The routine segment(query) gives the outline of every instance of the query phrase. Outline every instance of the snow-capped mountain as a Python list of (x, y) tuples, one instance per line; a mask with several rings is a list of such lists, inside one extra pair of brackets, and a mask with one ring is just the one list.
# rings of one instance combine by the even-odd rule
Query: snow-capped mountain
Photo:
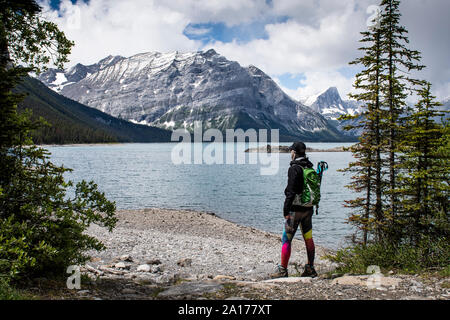
[[(363, 103), (352, 100), (342, 100), (336, 87), (331, 87), (321, 94), (308, 97), (302, 101), (305, 105), (310, 106), (310, 108), (319, 113), (328, 120), (330, 124), (334, 125), (337, 129), (347, 135), (355, 137), (360, 136), (362, 132), (363, 128), (353, 129), (348, 131), (343, 128), (349, 125), (356, 125), (360, 118), (349, 120), (336, 120), (343, 115), (354, 115), (361, 114), (364, 110)], [(442, 105), (437, 107), (436, 109), (442, 111), (450, 111), (450, 97), (445, 99), (441, 100)], [(434, 117), (434, 121), (442, 122), (442, 117)], [(450, 119), (450, 114), (444, 115), (444, 119)], [(414, 104), (411, 103), (409, 107), (414, 108)]]
[(349, 125), (356, 125), (359, 119), (349, 120), (338, 120), (339, 117), (343, 115), (353, 115), (361, 114), (363, 110), (362, 103), (352, 100), (342, 100), (342, 99), (336, 87), (331, 87), (321, 94), (307, 98), (304, 103), (310, 106), (310, 108), (319, 113), (328, 120), (328, 122), (344, 134), (348, 136), (357, 137), (362, 133), (362, 129), (353, 129), (348, 131), (343, 128)]
[(44, 83), (50, 88), (59, 93), (65, 86), (71, 84), (76, 83), (92, 74), (101, 70), (116, 63), (120, 60), (125, 58), (118, 56), (111, 56), (111, 55), (99, 61), (98, 63), (86, 66), (81, 64), (77, 64), (73, 67), (66, 71), (63, 70), (51, 69), (44, 73), (37, 78)]
[(442, 103), (442, 105), (439, 109), (439, 110), (446, 111), (450, 111), (450, 98), (448, 98), (444, 99), (441, 103)]
[(341, 99), (341, 97), (336, 87), (331, 87), (323, 93), (317, 96), (313, 102), (310, 97), (307, 101), (312, 109), (317, 112), (323, 115), (326, 119), (333, 120), (337, 120), (340, 116), (345, 115), (353, 115), (361, 113), (362, 110), (360, 105), (356, 101), (348, 100), (345, 101)]
[(127, 58), (119, 56), (110, 56), (90, 66), (78, 64), (67, 71), (57, 70), (50, 70), (39, 77), (46, 85), (67, 97), (117, 117), (143, 124), (154, 125), (169, 129), (185, 128), (192, 131), (194, 121), (202, 121), (204, 128), (217, 128), (222, 130), (230, 128), (254, 129), (265, 128), (280, 129), (280, 136), (286, 139), (297, 138), (325, 141), (333, 141), (342, 140), (342, 134), (323, 117), (312, 109), (292, 99), (280, 89), (272, 79), (255, 66), (243, 67), (236, 62), (228, 60), (213, 50), (202, 52), (181, 53), (175, 52), (165, 54), (156, 52), (142, 53)]
[[(442, 111), (446, 111), (447, 113), (445, 114), (443, 118), (448, 121), (450, 120), (450, 115), (448, 112), (450, 112), (450, 97), (441, 101), (442, 106), (437, 107), (438, 110)], [(442, 121), (442, 117), (437, 117), (433, 120), (441, 122)]]

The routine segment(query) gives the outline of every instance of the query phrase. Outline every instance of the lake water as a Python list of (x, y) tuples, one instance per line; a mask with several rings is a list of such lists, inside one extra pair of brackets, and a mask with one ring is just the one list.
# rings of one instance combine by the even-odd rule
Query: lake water
[[(103, 145), (51, 146), (46, 147), (52, 154), (51, 159), (55, 163), (75, 170), (67, 174), (67, 178), (76, 182), (82, 180), (94, 180), (109, 199), (115, 201), (118, 209), (130, 209), (154, 207), (198, 210), (212, 212), (225, 219), (239, 224), (281, 234), (283, 229), (283, 214), (284, 192), (287, 182), (287, 172), (290, 161), (290, 154), (279, 154), (278, 171), (273, 175), (261, 175), (261, 164), (249, 164), (248, 153), (246, 164), (173, 164), (171, 155), (176, 143), (162, 143), (158, 144), (125, 144)], [(344, 200), (353, 199), (355, 195), (344, 186), (350, 182), (350, 176), (337, 171), (346, 167), (353, 159), (350, 152), (334, 152), (330, 153), (309, 153), (308, 156), (315, 166), (318, 161), (327, 161), (330, 169), (324, 173), (321, 192), (322, 198), (318, 215), (313, 217), (313, 232), (315, 242), (320, 245), (335, 249), (344, 245), (346, 236), (352, 233), (351, 227), (346, 222), (349, 210), (343, 206)], [(322, 149), (352, 145), (343, 143), (307, 143), (308, 147)], [(224, 159), (231, 151), (235, 158), (242, 154), (243, 145), (233, 144), (234, 148), (223, 147)], [(204, 143), (201, 147), (205, 148), (211, 144)], [(300, 231), (296, 237), (301, 238)]]

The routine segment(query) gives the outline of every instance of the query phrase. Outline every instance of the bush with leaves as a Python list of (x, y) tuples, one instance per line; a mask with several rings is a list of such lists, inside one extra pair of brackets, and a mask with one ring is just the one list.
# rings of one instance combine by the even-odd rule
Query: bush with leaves
[(74, 185), (71, 181), (65, 182), (64, 175), (69, 169), (54, 165), (50, 160), (50, 155), (48, 151), (33, 144), (30, 133), (45, 122), (41, 120), (32, 122), (30, 112), (17, 113), (17, 104), (24, 99), (22, 95), (12, 94), (12, 90), (29, 71), (39, 72), (52, 56), (56, 65), (61, 68), (73, 44), (51, 23), (40, 20), (40, 8), (34, 0), (0, 0), (0, 113), (2, 117), (0, 123), (0, 275), (16, 279), (37, 274), (41, 275), (51, 273), (62, 274), (67, 266), (74, 264), (81, 264), (88, 259), (86, 252), (90, 250), (100, 250), (104, 248), (101, 242), (85, 233), (86, 229), (93, 223), (108, 228), (109, 232), (115, 227), (115, 203), (108, 201), (103, 193), (99, 191), (95, 183), (82, 181)]
[(414, 247), (410, 243), (394, 244), (391, 242), (383, 242), (371, 243), (365, 246), (361, 244), (339, 250), (334, 254), (326, 256), (327, 259), (338, 264), (336, 271), (338, 273), (366, 274), (368, 265), (377, 265), (385, 272), (392, 270), (402, 273), (417, 273), (428, 272), (436, 270), (448, 270), (450, 258), (450, 244), (447, 237), (423, 236)]
[[(25, 274), (55, 272), (62, 272), (68, 265), (84, 263), (88, 257), (85, 252), (91, 249), (99, 250), (103, 249), (103, 245), (96, 239), (85, 234), (86, 229), (92, 222), (106, 227), (111, 231), (115, 224), (116, 220), (114, 216), (115, 204), (107, 200), (104, 194), (98, 191), (97, 186), (94, 182), (81, 181), (74, 186), (72, 182), (66, 182), (63, 176), (69, 169), (56, 166), (50, 162), (48, 152), (41, 148), (34, 146), (24, 148), (10, 148), (11, 161), (15, 161), (15, 170), (11, 174), (8, 185), (3, 185), (3, 192), (0, 196), (1, 211), (0, 230), (0, 263), (0, 272), (8, 274), (12, 277), (19, 277)], [(67, 193), (73, 186), (75, 194), (70, 197)]]

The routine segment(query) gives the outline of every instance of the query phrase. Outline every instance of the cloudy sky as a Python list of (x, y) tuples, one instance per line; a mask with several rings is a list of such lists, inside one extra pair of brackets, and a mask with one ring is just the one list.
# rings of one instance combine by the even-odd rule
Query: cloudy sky
[[(360, 32), (365, 30), (372, 14), (373, 5), (379, 4), (380, 0), (126, 0), (38, 0), (42, 7), (46, 18), (57, 23), (70, 39), (75, 41), (68, 67), (76, 63), (91, 64), (110, 54), (115, 55), (129, 56), (142, 52), (156, 51), (160, 52), (205, 50), (212, 48), (229, 59), (237, 61), (244, 66), (255, 65), (271, 76), (289, 94), (296, 99), (302, 99), (322, 92), (331, 86), (337, 86), (343, 98), (351, 91), (357, 69), (347, 63), (360, 55), (358, 51)], [(402, 24), (409, 30), (410, 48), (421, 51), (426, 68), (419, 76), (430, 81), (434, 84), (434, 94), (443, 99), (450, 96), (450, 38), (448, 34), (450, 29), (450, 0), (402, 0)]]

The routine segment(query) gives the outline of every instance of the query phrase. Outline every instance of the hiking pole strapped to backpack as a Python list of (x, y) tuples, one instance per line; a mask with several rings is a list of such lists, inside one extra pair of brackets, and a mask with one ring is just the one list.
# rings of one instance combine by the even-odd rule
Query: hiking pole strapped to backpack
[[(328, 166), (327, 162), (323, 161), (320, 161), (317, 166), (317, 173), (319, 177), (320, 185), (321, 185), (322, 178), (323, 174), (324, 171), (328, 170)], [(318, 215), (318, 210), (319, 206), (317, 203), (316, 208), (316, 215)]]

